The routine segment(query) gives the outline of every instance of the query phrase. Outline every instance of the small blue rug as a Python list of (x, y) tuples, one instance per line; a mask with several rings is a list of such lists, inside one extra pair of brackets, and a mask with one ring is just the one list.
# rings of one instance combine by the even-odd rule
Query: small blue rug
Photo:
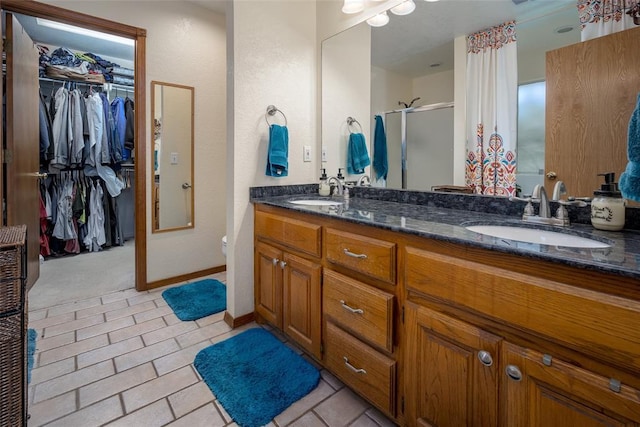
[(28, 384), (31, 380), (31, 372), (33, 368), (34, 362), (34, 357), (36, 348), (36, 344), (37, 332), (35, 329), (28, 329), (28, 333), (27, 340), (28, 338), (27, 347), (27, 374)]
[(312, 391), (319, 383), (320, 373), (316, 368), (264, 329), (260, 328), (253, 328), (226, 340), (203, 349), (196, 356), (194, 364), (197, 370), (215, 396), (237, 424), (243, 427), (263, 426), (291, 405)]
[(162, 296), (180, 320), (185, 321), (190, 321), (199, 319), (222, 311), (226, 309), (226, 286), (220, 281), (213, 279), (205, 279), (199, 281), (168, 289), (162, 292)]

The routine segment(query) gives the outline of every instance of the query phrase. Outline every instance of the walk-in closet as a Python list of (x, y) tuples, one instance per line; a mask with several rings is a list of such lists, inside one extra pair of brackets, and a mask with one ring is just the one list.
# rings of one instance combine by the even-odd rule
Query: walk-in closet
[(134, 41), (45, 19), (15, 13), (14, 18), (32, 41), (38, 55), (38, 116), (28, 120), (39, 129), (39, 226), (40, 277), (29, 293), (31, 309), (134, 287), (135, 281), (135, 124)]

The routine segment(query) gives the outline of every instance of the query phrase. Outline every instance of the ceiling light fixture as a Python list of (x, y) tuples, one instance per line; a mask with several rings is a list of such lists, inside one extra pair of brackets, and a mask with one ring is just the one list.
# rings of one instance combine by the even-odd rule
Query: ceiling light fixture
[(438, 0), (424, 0), (427, 2), (436, 2), (440, 0)]
[(352, 14), (360, 12), (364, 10), (364, 1), (362, 0), (344, 0), (343, 6), (342, 8), (342, 12), (346, 14)]
[(393, 14), (398, 15), (407, 15), (411, 13), (415, 10), (416, 6), (413, 0), (407, 0), (391, 8), (390, 10)]
[(381, 27), (385, 25), (389, 22), (389, 17), (386, 11), (383, 12), (378, 14), (370, 18), (366, 21), (370, 26), (375, 27)]
[(134, 46), (135, 42), (133, 39), (118, 36), (106, 33), (104, 33), (75, 26), (40, 18), (36, 18), (37, 24), (46, 27), (63, 31), (109, 41), (130, 46)]

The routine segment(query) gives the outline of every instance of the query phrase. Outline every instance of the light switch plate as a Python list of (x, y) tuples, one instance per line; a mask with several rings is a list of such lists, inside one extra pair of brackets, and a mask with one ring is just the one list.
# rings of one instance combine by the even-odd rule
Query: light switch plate
[(327, 162), (327, 148), (324, 146), (322, 147), (321, 158), (322, 156), (321, 161), (323, 162)]
[(311, 160), (311, 146), (307, 145), (306, 144), (303, 148), (303, 161), (306, 162), (310, 162)]
[(170, 163), (173, 165), (177, 165), (178, 163), (178, 153), (176, 152), (171, 152), (170, 155)]

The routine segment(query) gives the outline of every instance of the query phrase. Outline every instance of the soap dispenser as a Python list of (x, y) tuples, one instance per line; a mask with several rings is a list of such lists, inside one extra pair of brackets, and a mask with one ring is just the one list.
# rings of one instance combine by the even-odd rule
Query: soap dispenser
[(598, 176), (604, 176), (605, 183), (601, 185), (601, 189), (594, 191), (594, 198), (591, 203), (591, 223), (597, 229), (612, 231), (617, 231), (623, 229), (625, 222), (625, 201), (622, 196), (615, 181), (615, 173), (598, 174)]
[(328, 183), (328, 178), (326, 174), (326, 169), (322, 168), (324, 169), (321, 169), (322, 173), (320, 177), (319, 188), (319, 195), (322, 196), (329, 196), (330, 194), (331, 188), (329, 184)]

